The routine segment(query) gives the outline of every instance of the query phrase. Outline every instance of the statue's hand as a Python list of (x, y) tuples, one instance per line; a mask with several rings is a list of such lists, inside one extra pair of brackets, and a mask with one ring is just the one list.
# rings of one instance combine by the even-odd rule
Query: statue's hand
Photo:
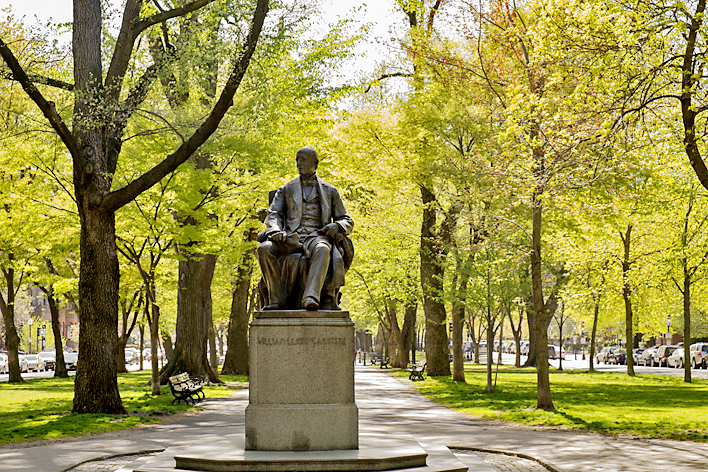
[(324, 227), (322, 231), (325, 235), (329, 237), (333, 237), (339, 233), (339, 230), (340, 226), (336, 223), (330, 223)]
[(270, 236), (271, 240), (275, 242), (281, 242), (285, 241), (286, 233), (282, 231), (274, 233)]

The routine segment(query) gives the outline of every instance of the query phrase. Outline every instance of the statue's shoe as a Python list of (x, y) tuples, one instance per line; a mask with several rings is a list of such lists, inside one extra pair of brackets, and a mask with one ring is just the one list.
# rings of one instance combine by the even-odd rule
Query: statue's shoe
[(333, 299), (324, 299), (320, 305), (320, 309), (322, 310), (333, 311), (341, 311), (341, 308), (335, 303)]
[(318, 310), (319, 308), (319, 304), (315, 298), (311, 297), (306, 297), (303, 301), (303, 307), (308, 310)]

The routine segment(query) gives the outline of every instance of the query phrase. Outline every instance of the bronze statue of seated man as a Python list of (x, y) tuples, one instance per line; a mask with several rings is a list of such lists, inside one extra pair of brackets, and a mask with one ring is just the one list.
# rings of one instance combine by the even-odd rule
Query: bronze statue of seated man
[(258, 258), (262, 273), (261, 293), (263, 298), (263, 310), (276, 310), (304, 308), (308, 310), (338, 310), (338, 298), (339, 288), (344, 285), (344, 276), (353, 258), (353, 247), (348, 237), (353, 227), (353, 222), (347, 213), (337, 189), (317, 176), (316, 171), (319, 162), (317, 152), (312, 147), (304, 147), (297, 151), (296, 162), (300, 176), (276, 190), (265, 220), (266, 229), (259, 236)]

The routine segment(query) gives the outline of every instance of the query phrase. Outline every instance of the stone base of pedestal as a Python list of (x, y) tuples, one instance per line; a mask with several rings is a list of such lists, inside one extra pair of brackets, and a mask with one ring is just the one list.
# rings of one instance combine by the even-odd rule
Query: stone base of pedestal
[(247, 450), (298, 451), (348, 449), (356, 449), (358, 445), (358, 410), (355, 405), (327, 404), (316, 404), (312, 405), (248, 405), (245, 418), (247, 428), (246, 436), (248, 439)]
[(246, 411), (246, 450), (271, 451), (323, 451), (339, 449), (356, 449), (358, 445), (358, 412), (354, 399), (354, 326), (347, 312), (315, 311), (293, 311), (279, 312), (259, 312), (251, 323), (249, 350), (249, 405)]
[(188, 446), (170, 448), (153, 458), (140, 459), (116, 472), (176, 472), (197, 471), (220, 472), (353, 472), (376, 471), (419, 472), (491, 472), (492, 467), (468, 468), (444, 446), (419, 442), (409, 436), (375, 435), (362, 435), (360, 448), (355, 450), (313, 451), (296, 452), (290, 451), (249, 451), (245, 449), (242, 434), (213, 439)]

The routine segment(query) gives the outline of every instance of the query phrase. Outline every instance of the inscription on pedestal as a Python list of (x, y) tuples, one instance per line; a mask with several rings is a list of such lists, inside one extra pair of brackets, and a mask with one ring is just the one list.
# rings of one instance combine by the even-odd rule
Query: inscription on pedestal
[(267, 346), (286, 345), (290, 346), (311, 345), (323, 346), (332, 345), (337, 345), (344, 346), (347, 342), (347, 338), (339, 337), (335, 338), (313, 337), (310, 338), (306, 337), (300, 337), (296, 338), (290, 337), (281, 337), (277, 338), (269, 337), (257, 337), (257, 344)]

